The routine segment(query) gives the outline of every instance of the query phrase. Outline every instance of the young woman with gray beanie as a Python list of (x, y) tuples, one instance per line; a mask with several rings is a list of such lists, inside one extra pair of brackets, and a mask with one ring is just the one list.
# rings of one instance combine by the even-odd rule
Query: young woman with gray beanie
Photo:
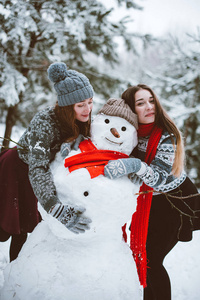
[(57, 102), (54, 107), (49, 107), (37, 113), (32, 120), (17, 144), (15, 148), (3, 151), (0, 156), (0, 165), (1, 169), (0, 174), (0, 192), (1, 196), (0, 207), (0, 241), (5, 241), (12, 236), (10, 250), (10, 261), (14, 260), (17, 256), (27, 238), (27, 233), (32, 232), (35, 227), (41, 220), (41, 216), (37, 208), (37, 199), (44, 209), (55, 217), (69, 229), (76, 233), (83, 232), (89, 228), (90, 219), (83, 215), (85, 209), (77, 206), (63, 205), (58, 198), (50, 169), (50, 162), (54, 159), (55, 155), (60, 149), (61, 144), (65, 141), (72, 142), (81, 134), (84, 136), (90, 136), (91, 113), (93, 105), (93, 89), (87, 77), (79, 72), (72, 70), (68, 70), (65, 64), (61, 62), (51, 64), (48, 70), (48, 77), (53, 82), (57, 95)]

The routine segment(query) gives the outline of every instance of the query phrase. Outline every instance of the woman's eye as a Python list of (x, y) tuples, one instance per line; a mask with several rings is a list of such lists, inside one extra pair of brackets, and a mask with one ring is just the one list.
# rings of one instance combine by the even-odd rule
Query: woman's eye
[(105, 119), (104, 121), (107, 125), (110, 121), (109, 119)]
[(140, 106), (143, 105), (143, 102), (139, 102), (139, 104), (138, 102), (136, 106)]
[(122, 131), (126, 131), (126, 127), (124, 125), (121, 129)]
[(90, 192), (86, 191), (82, 194), (86, 197), (90, 194), (88, 193)]

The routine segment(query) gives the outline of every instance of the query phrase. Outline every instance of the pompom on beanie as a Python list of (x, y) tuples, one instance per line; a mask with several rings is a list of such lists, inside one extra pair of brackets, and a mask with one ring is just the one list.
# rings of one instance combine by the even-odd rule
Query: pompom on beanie
[(120, 117), (126, 120), (131, 124), (137, 129), (138, 129), (138, 118), (137, 116), (125, 102), (123, 99), (118, 99), (110, 98), (99, 111), (98, 114), (102, 114), (100, 113), (107, 115)]
[(72, 105), (76, 103), (78, 103), (85, 100), (85, 99), (92, 98), (94, 93), (92, 86), (89, 81), (89, 80), (85, 75), (74, 70), (68, 70), (66, 64), (62, 62), (55, 62), (57, 63), (52, 63), (49, 67), (47, 71), (48, 73), (48, 78), (54, 83), (54, 87), (57, 93), (58, 99), (58, 105), (63, 107), (64, 106)]

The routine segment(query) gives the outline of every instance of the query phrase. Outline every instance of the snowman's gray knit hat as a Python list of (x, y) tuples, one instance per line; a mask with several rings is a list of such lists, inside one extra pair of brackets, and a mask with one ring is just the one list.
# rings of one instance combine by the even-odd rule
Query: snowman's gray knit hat
[(123, 118), (129, 122), (131, 124), (137, 129), (138, 129), (138, 118), (137, 116), (125, 102), (123, 99), (118, 99), (110, 98), (99, 111), (98, 114), (100, 114), (102, 113), (106, 115), (115, 116)]
[(94, 93), (93, 89), (90, 83), (88, 78), (85, 75), (74, 70), (68, 70), (66, 64), (62, 62), (55, 62), (57, 63), (52, 63), (47, 70), (49, 79), (54, 83), (54, 87), (57, 93), (58, 99), (58, 105), (61, 106), (66, 106), (81, 102), (82, 101), (89, 98), (92, 98)]

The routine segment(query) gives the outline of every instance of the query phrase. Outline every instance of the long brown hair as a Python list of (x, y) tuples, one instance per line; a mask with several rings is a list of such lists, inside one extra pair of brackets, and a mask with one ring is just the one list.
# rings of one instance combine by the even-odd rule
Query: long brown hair
[[(151, 88), (148, 86), (144, 84), (139, 84), (136, 86), (132, 86), (123, 92), (121, 97), (125, 100), (125, 102), (129, 105), (133, 112), (135, 112), (135, 93), (140, 90), (144, 89), (149, 91), (153, 97), (155, 102), (155, 124), (160, 128), (167, 131), (171, 135), (171, 139), (175, 150), (175, 157), (173, 165), (172, 170), (173, 175), (179, 177), (183, 169), (184, 165), (184, 156), (185, 152), (184, 151), (183, 140), (181, 134), (179, 130), (172, 119), (169, 116), (166, 111), (162, 106), (158, 98)], [(173, 135), (176, 139), (176, 149), (175, 146)]]
[(57, 102), (54, 109), (56, 115), (61, 127), (62, 137), (63, 137), (63, 141), (69, 142), (74, 140), (75, 139), (81, 134), (86, 137), (91, 135), (90, 134), (91, 117), (91, 113), (90, 111), (89, 121), (85, 122), (78, 121), (75, 117), (74, 105), (70, 105), (62, 107), (58, 105), (58, 102)]

